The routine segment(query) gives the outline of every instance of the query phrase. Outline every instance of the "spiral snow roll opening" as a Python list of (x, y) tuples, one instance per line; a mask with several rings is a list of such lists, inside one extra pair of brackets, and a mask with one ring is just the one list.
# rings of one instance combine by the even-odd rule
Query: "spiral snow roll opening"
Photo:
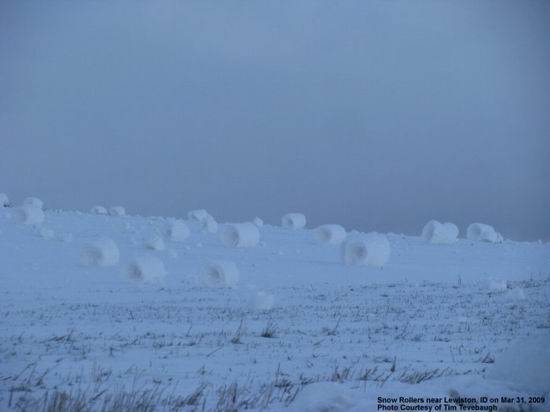
[(228, 224), (223, 227), (220, 236), (222, 243), (227, 247), (254, 247), (259, 243), (260, 235), (258, 228), (255, 224), (247, 222), (247, 223)]

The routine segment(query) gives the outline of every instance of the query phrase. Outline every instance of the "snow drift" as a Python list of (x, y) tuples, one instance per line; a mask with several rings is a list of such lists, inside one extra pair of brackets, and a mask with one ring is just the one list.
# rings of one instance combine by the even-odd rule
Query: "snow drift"
[(432, 243), (446, 244), (455, 243), (457, 240), (459, 232), (458, 227), (454, 224), (449, 222), (443, 223), (443, 224), (435, 220), (431, 220), (423, 228), (421, 236), (423, 239)]
[(15, 218), (17, 222), (22, 223), (28, 225), (37, 225), (42, 224), (45, 218), (45, 215), (42, 209), (38, 207), (30, 205), (23, 205), (15, 210)]
[(253, 223), (259, 228), (263, 227), (264, 223), (262, 219), (258, 217), (256, 217), (253, 219)]
[(500, 355), (496, 356), (494, 366), (489, 371), (487, 377), (491, 379), (500, 381), (506, 384), (513, 389), (526, 391), (531, 395), (541, 395), (550, 393), (550, 355), (550, 335), (546, 334), (541, 336), (532, 336), (518, 339), (505, 351)]
[(126, 215), (126, 212), (124, 207), (120, 206), (114, 206), (109, 209), (109, 214), (112, 216), (116, 216), (121, 217)]
[(248, 222), (244, 223), (240, 223), (224, 225), (220, 235), (220, 238), (223, 244), (227, 247), (254, 247), (259, 243), (260, 235), (258, 228), (255, 224)]
[(162, 281), (166, 275), (165, 266), (161, 260), (153, 256), (144, 255), (137, 258), (128, 266), (127, 273), (129, 279), (139, 282), (152, 283), (156, 283)]
[(180, 220), (170, 220), (165, 228), (164, 233), (168, 240), (176, 242), (181, 242), (185, 240), (190, 236), (190, 232), (189, 228), (185, 222)]
[(305, 227), (306, 225), (306, 218), (304, 214), (298, 213), (288, 213), (282, 217), (282, 226), (286, 228), (295, 229), (301, 229)]
[(345, 239), (347, 235), (345, 230), (342, 226), (335, 224), (327, 224), (319, 227), (314, 230), (314, 234), (317, 241), (321, 243), (325, 243), (334, 245), (338, 245), (342, 243)]
[(9, 200), (8, 196), (4, 193), (0, 193), (0, 207), (5, 207), (9, 206)]
[(490, 242), (493, 243), (502, 243), (503, 239), (500, 233), (499, 233), (491, 226), (486, 224), (478, 223), (473, 223), (468, 226), (467, 231), (467, 237), (469, 240)]
[(107, 215), (108, 213), (107, 209), (105, 207), (98, 205), (91, 207), (90, 213), (98, 215)]
[(86, 266), (113, 266), (117, 264), (119, 260), (119, 249), (115, 242), (112, 239), (106, 238), (93, 241), (86, 245), (84, 247), (81, 253), (81, 263)]
[(357, 394), (340, 383), (332, 382), (319, 382), (305, 386), (303, 390), (299, 392), (294, 403), (291, 405), (290, 410), (294, 412), (348, 412), (352, 410), (362, 410), (357, 408)]
[(363, 235), (357, 235), (347, 240), (342, 244), (341, 251), (342, 261), (347, 265), (366, 265), (380, 267), (384, 266), (389, 259), (391, 250), (389, 241), (385, 235), (373, 232)]
[(43, 209), (43, 202), (41, 199), (34, 197), (27, 197), (23, 202), (23, 206), (34, 207), (34, 208)]
[(239, 271), (235, 263), (228, 261), (217, 261), (209, 264), (202, 270), (201, 276), (205, 284), (210, 287), (235, 287), (239, 280)]

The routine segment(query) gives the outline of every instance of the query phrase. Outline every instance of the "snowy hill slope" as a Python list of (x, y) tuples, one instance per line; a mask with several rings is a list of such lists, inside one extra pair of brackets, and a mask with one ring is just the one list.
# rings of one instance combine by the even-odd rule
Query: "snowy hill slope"
[[(312, 230), (294, 230), (266, 225), (260, 228), (260, 244), (252, 248), (225, 248), (218, 235), (202, 230), (198, 222), (187, 222), (192, 234), (181, 243), (162, 238), (163, 247), (151, 248), (151, 238), (165, 232), (169, 219), (132, 216), (111, 216), (61, 211), (46, 211), (44, 224), (37, 226), (16, 223), (13, 208), (0, 208), (0, 410), (38, 402), (46, 391), (80, 391), (91, 402), (108, 402), (105, 397), (111, 392), (136, 390), (131, 383), (138, 380), (140, 390), (164, 389), (150, 398), (152, 402), (168, 401), (166, 392), (197, 395), (186, 400), (185, 407), (226, 410), (236, 406), (263, 407), (282, 408), (296, 398), (300, 406), (302, 389), (317, 381), (333, 381), (362, 392), (356, 402), (372, 402), (379, 394), (417, 390), (447, 393), (452, 384), (460, 391), (498, 390), (522, 394), (525, 387), (487, 378), (512, 340), (532, 335), (547, 339), (550, 326), (550, 244), (506, 241), (498, 244), (460, 240), (454, 244), (431, 244), (418, 237), (388, 234), (392, 255), (384, 268), (342, 265), (339, 246), (318, 243)], [(239, 280), (235, 288), (206, 288), (200, 274), (211, 261), (233, 261), (239, 270)], [(111, 266), (82, 266), (81, 255), (87, 244), (99, 238), (110, 238), (118, 245), (119, 262)], [(128, 275), (129, 264), (143, 256), (154, 256), (163, 263), (167, 275), (150, 284), (133, 281)]]
[[(285, 286), (326, 282), (338, 285), (369, 282), (430, 281), (457, 282), (458, 277), (473, 282), (491, 279), (522, 280), (550, 274), (550, 244), (505, 241), (502, 245), (461, 239), (452, 245), (430, 244), (419, 238), (388, 234), (392, 249), (390, 263), (382, 270), (368, 267), (347, 267), (341, 264), (339, 247), (317, 243), (311, 230), (296, 231), (265, 225), (261, 230), (261, 245), (253, 249), (235, 249), (224, 247), (217, 234), (200, 232), (195, 226), (190, 237), (184, 242), (171, 242), (166, 250), (155, 254), (164, 260), (169, 275), (166, 279), (166, 287), (183, 283), (197, 285), (196, 276), (202, 265), (213, 259), (233, 260), (239, 266), (244, 283), (251, 282), (267, 287)], [(45, 223), (40, 227), (51, 229), (57, 237), (71, 235), (75, 241), (67, 242), (44, 239), (35, 227), (15, 224), (9, 217), (10, 209), (0, 210), (2, 268), (5, 281), (32, 279), (33, 284), (44, 282), (48, 285), (81, 286), (101, 282), (126, 283), (119, 275), (134, 256), (146, 253), (144, 245), (148, 238), (168, 224), (165, 218), (121, 217), (94, 215), (77, 212), (62, 212), (48, 211)], [(116, 241), (121, 253), (120, 266), (108, 270), (80, 269), (79, 255), (84, 244), (100, 237), (107, 237)], [(36, 277), (35, 270), (42, 274)]]

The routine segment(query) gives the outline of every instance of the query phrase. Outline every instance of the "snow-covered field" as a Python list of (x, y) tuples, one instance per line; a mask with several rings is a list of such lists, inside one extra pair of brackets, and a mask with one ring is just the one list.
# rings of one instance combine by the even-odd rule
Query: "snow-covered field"
[[(525, 398), (550, 395), (550, 244), (508, 241), (493, 243), (461, 239), (454, 243), (432, 244), (421, 237), (387, 234), (392, 253), (385, 267), (343, 265), (339, 245), (320, 243), (314, 230), (259, 224), (259, 243), (254, 228), (236, 226), (226, 244), (219, 239), (224, 226), (200, 217), (187, 222), (190, 234), (167, 218), (127, 216), (120, 209), (111, 215), (46, 210), (43, 224), (24, 224), (13, 208), (0, 208), (0, 410), (185, 410), (292, 409), (298, 411), (378, 410), (378, 397), (476, 396)], [(548, 399), (543, 403), (508, 404), (512, 410), (549, 410)]]

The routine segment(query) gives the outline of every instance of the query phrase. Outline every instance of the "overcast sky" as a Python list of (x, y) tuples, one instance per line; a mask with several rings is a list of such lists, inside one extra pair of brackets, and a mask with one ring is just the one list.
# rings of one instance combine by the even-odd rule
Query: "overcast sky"
[(348, 228), (418, 234), (426, 221), (433, 218), (457, 223), (462, 229), (473, 220), (492, 224), (506, 236), (517, 239), (550, 239), (550, 2), (546, 1), (262, 1), (32, 1), (0, 0), (0, 189), (16, 203), (30, 195), (41, 197), (49, 208), (87, 209), (96, 204), (125, 206), (130, 214), (184, 216), (189, 209), (206, 208), (220, 221), (242, 221), (257, 215), (277, 225), (283, 212), (302, 211), (313, 225), (338, 222)]

